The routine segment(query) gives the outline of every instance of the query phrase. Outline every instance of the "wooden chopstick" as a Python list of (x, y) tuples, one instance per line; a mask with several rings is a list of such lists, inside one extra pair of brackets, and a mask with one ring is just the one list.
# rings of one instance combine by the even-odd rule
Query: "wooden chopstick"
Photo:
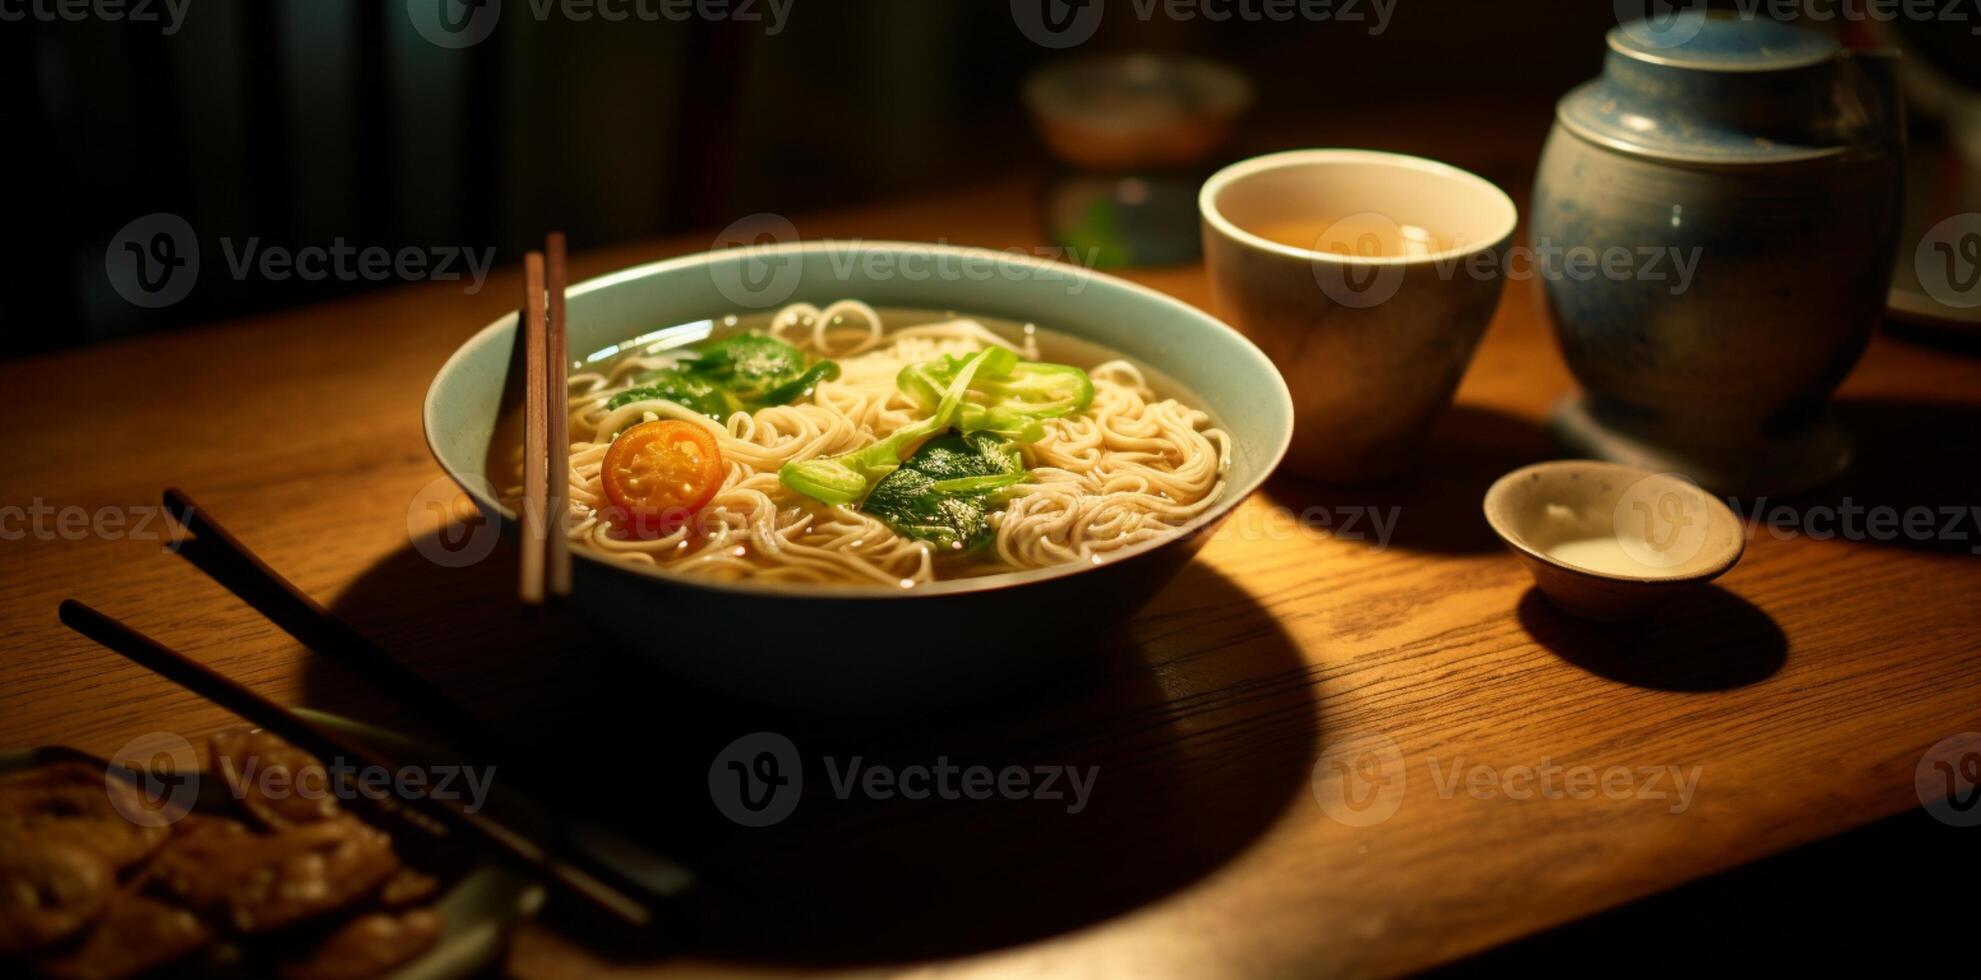
[(525, 295), (522, 311), (521, 335), (525, 357), (525, 386), (524, 489), (519, 596), (526, 604), (542, 604), (545, 592), (545, 555), (550, 488), (548, 478), (549, 421), (545, 265), (543, 253), (532, 251), (525, 256)]
[[(81, 634), (259, 726), (328, 762), (346, 757), (366, 767), (394, 768), (369, 750), (340, 734), (321, 728), (230, 679), (75, 599), (66, 599), (59, 605), (60, 620)], [(457, 801), (426, 795), (399, 797), (399, 805), (450, 827), (459, 827), (480, 842), (540, 872), (561, 889), (636, 929), (652, 924), (654, 914), (646, 905), (590, 874), (561, 860), (544, 844), (481, 813), (470, 813)], [(397, 822), (406, 823), (404, 813), (367, 794), (359, 794)]]
[(547, 313), (546, 358), (549, 376), (545, 385), (549, 412), (546, 507), (549, 516), (546, 578), (549, 595), (569, 596), (571, 588), (571, 563), (568, 535), (569, 458), (570, 453), (568, 374), (571, 361), (567, 336), (565, 291), (568, 285), (566, 237), (559, 231), (547, 236)]

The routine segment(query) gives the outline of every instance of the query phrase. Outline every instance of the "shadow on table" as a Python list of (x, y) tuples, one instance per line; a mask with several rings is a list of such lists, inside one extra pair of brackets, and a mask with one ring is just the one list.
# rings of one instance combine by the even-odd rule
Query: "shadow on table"
[(1361, 486), (1334, 486), (1311, 482), (1284, 472), (1270, 480), (1262, 493), (1272, 502), (1313, 525), (1325, 518), (1331, 533), (1344, 537), (1366, 532), (1372, 525), (1366, 516), (1347, 526), (1345, 514), (1374, 514), (1395, 525), (1388, 546), (1441, 554), (1466, 554), (1498, 550), (1501, 546), (1481, 514), (1483, 496), (1492, 483), (1510, 470), (1551, 457), (1553, 451), (1545, 430), (1532, 421), (1490, 409), (1457, 404), (1438, 420), (1414, 469), (1391, 481)]
[[(1863, 543), (1961, 555), (1981, 554), (1981, 460), (1981, 407), (1956, 404), (1851, 399), (1836, 404), (1835, 412), (1854, 438), (1855, 454), (1849, 470), (1830, 485), (1788, 500), (1749, 499), (1738, 502), (1755, 535), (1835, 537)], [(1908, 512), (1916, 514), (1912, 527), (1905, 524)], [(1881, 513), (1883, 523), (1872, 522)]]
[[(409, 548), (368, 571), (336, 600), (334, 611), (522, 745), (565, 801), (695, 868), (720, 899), (721, 922), (673, 951), (722, 959), (806, 965), (879, 963), (969, 954), (1051, 936), (1131, 911), (1190, 885), (1243, 851), (1288, 807), (1304, 798), (1319, 735), (1315, 680), (1291, 638), (1252, 597), (1205, 565), (1193, 564), (1104, 650), (1068, 650), (1084, 667), (978, 708), (916, 718), (831, 720), (750, 704), (693, 688), (618, 652), (581, 625), (533, 622), (513, 601), (514, 556), (506, 542), (489, 559), (468, 568), (439, 568)], [(731, 823), (713, 801), (718, 753), (743, 735), (773, 731), (790, 739), (802, 759), (802, 794), (789, 819), (761, 829)], [(317, 661), (308, 675), (324, 709), (375, 717), (388, 710), (381, 697), (357, 694), (340, 667)], [(639, 959), (657, 952), (620, 947), (587, 926), (585, 909), (552, 903), (548, 922), (608, 958)], [(877, 770), (929, 790), (923, 800), (869, 786)], [(1050, 624), (1023, 624), (1013, 642), (1050, 642)]]
[(1785, 634), (1769, 615), (1751, 603), (1714, 585), (1678, 597), (1642, 622), (1598, 625), (1558, 612), (1535, 587), (1528, 590), (1517, 605), (1518, 620), (1536, 642), (1571, 664), (1603, 677), (1634, 686), (1668, 691), (1695, 692), (1727, 690), (1759, 682), (1775, 674), (1785, 662), (1789, 648)]

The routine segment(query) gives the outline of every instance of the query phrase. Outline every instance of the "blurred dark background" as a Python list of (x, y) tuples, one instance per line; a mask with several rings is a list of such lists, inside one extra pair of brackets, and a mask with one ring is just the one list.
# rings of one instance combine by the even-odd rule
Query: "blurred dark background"
[[(0, 277), (1, 354), (16, 354), (308, 302), (380, 284), (203, 276), (188, 300), (158, 311), (129, 306), (105, 282), (103, 249), (126, 223), (155, 211), (181, 215), (195, 228), (206, 264), (223, 262), (219, 240), (270, 245), (494, 246), (503, 265), (550, 227), (567, 229), (576, 249), (720, 225), (754, 211), (786, 213), (1043, 169), (1048, 158), (1027, 124), (1018, 93), (1027, 70), (1065, 54), (1033, 44), (1018, 28), (1007, 0), (795, 0), (780, 26), (764, 0), (753, 4), (761, 20), (573, 20), (560, 4), (540, 19), (529, 0), (508, 0), (487, 39), (459, 50), (431, 44), (415, 26), (413, 5), (461, 4), (461, 0), (187, 0), (180, 24), (26, 19), (0, 24), (0, 83), (14, 215)], [(1597, 72), (1612, 6), (1583, 0), (1398, 0), (1384, 24), (1371, 0), (1336, 5), (1342, 19), (1315, 23), (1140, 19), (1129, 0), (1117, 1), (1081, 54), (1136, 48), (1200, 52), (1241, 68), (1257, 82), (1258, 99), (1231, 157), (1264, 147), (1384, 143), (1378, 124), (1409, 130), (1422, 150), (1492, 170), (1474, 138), (1514, 147), (1512, 165), (1537, 155), (1555, 97)], [(606, 0), (606, 9), (632, 11), (635, 0)]]
[[(243, 315), (381, 286), (377, 281), (204, 275), (184, 302), (152, 311), (123, 302), (105, 279), (104, 250), (120, 229), (140, 216), (167, 211), (191, 223), (208, 269), (226, 261), (218, 243), (276, 246), (493, 247), (498, 267), (551, 227), (568, 230), (577, 249), (723, 225), (750, 212), (790, 213), (976, 181), (1043, 172), (1050, 165), (1018, 99), (1026, 72), (1057, 57), (1138, 49), (1200, 53), (1240, 68), (1256, 82), (1257, 102), (1221, 158), (1302, 145), (1374, 146), (1436, 156), (1483, 173), (1523, 199), (1557, 96), (1597, 73), (1617, 4), (1587, 0), (1333, 0), (1330, 20), (1173, 19), (1156, 0), (1113, 0), (1094, 37), (1068, 53), (1037, 45), (1017, 26), (1009, 0), (750, 0), (749, 16), (605, 20), (637, 0), (470, 0), (173, 0), (125, 0), (126, 19), (60, 19), (49, 0), (5, 0), (19, 14), (0, 21), (0, 93), (11, 226), (0, 247), (0, 357)], [(415, 21), (445, 11), (465, 17), (477, 2), (501, 5), (492, 30), (480, 42), (453, 49), (429, 41)], [(1203, 9), (1255, 8), (1264, 0), (1221, 0)], [(680, 9), (678, 0), (645, 0), (647, 10)]]

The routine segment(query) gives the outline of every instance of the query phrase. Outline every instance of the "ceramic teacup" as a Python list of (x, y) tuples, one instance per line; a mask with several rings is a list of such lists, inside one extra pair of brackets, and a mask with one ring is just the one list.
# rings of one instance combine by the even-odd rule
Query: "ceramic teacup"
[(1411, 463), (1437, 415), (1447, 406), (1500, 299), (1506, 255), (1517, 221), (1516, 206), (1500, 188), (1473, 174), (1432, 160), (1365, 150), (1314, 149), (1271, 154), (1230, 165), (1206, 181), (1199, 198), (1205, 251), (1217, 313), (1262, 347), (1293, 388), (1297, 424), (1286, 466), (1294, 472), (1323, 482), (1356, 483), (1390, 478)]

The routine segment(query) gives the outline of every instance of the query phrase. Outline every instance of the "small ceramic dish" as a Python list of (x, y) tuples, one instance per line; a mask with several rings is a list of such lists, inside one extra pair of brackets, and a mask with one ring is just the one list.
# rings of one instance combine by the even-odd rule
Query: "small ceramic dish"
[(1745, 533), (1737, 515), (1722, 501), (1682, 477), (1608, 462), (1564, 460), (1536, 464), (1511, 472), (1495, 482), (1484, 497), (1484, 513), (1492, 529), (1532, 573), (1539, 589), (1557, 608), (1579, 618), (1611, 623), (1643, 618), (1676, 595), (1710, 582), (1735, 566), (1744, 551)]

